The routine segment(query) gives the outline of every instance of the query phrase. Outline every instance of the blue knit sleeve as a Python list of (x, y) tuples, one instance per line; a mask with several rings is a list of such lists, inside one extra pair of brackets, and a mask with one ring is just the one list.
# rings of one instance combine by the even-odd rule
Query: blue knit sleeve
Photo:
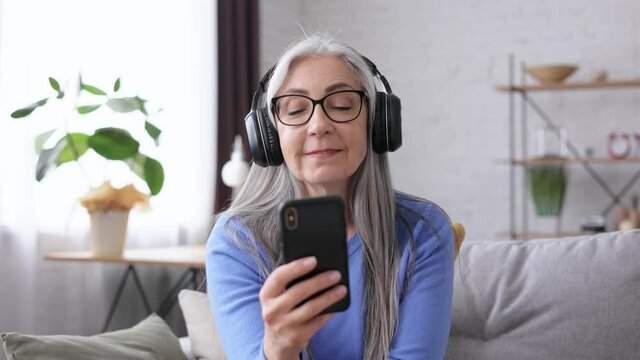
[(237, 221), (232, 221), (227, 224), (227, 218), (223, 216), (219, 218), (207, 242), (206, 269), (208, 295), (216, 323), (216, 327), (228, 359), (266, 359), (263, 350), (263, 337), (264, 331), (259, 300), (259, 292), (264, 281), (255, 259), (244, 249), (240, 247), (227, 230), (226, 226), (230, 226), (238, 235), (241, 242), (248, 242), (248, 235), (243, 226)]
[(422, 210), (422, 219), (417, 222), (412, 231), (415, 241), (415, 267), (412, 276), (400, 305), (399, 323), (390, 352), (390, 359), (443, 359), (446, 351), (451, 321), (454, 252), (453, 247), (453, 232), (448, 216), (438, 207), (430, 203)]

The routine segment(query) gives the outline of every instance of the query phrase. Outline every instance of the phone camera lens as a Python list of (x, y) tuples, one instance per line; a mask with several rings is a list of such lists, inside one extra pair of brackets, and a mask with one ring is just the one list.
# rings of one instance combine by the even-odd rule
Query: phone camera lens
[(285, 224), (287, 228), (287, 229), (291, 230), (297, 228), (298, 224), (297, 211), (295, 208), (287, 208), (285, 211)]

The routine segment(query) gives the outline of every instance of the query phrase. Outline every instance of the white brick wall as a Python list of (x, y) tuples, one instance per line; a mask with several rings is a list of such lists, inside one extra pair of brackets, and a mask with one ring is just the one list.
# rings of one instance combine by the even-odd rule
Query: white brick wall
[[(515, 53), (517, 60), (529, 63), (576, 62), (581, 67), (570, 80), (588, 80), (600, 69), (607, 69), (611, 78), (640, 77), (640, 3), (636, 0), (616, 0), (607, 2), (506, 0), (476, 1), (416, 1), (394, 2), (381, 0), (361, 1), (309, 1), (280, 0), (262, 2), (262, 48), (264, 70), (275, 60), (287, 43), (302, 33), (294, 22), (299, 22), (307, 32), (327, 31), (346, 41), (374, 60), (403, 102), (404, 146), (390, 157), (395, 186), (399, 189), (434, 200), (442, 205), (453, 218), (466, 224), (469, 239), (494, 238), (495, 233), (508, 228), (508, 168), (495, 162), (508, 156), (507, 122), (508, 96), (493, 90), (495, 84), (508, 81), (508, 53)], [(534, 94), (535, 99), (551, 116), (566, 127), (570, 137), (581, 148), (593, 146), (598, 156), (606, 154), (606, 136), (611, 130), (640, 131), (640, 89)], [(564, 230), (578, 229), (581, 216), (600, 212), (607, 203), (607, 197), (580, 167), (572, 167), (563, 222)], [(638, 167), (626, 165), (596, 167), (617, 191)], [(538, 127), (542, 122), (529, 110), (529, 123)], [(635, 185), (631, 192), (640, 193), (640, 185)]]

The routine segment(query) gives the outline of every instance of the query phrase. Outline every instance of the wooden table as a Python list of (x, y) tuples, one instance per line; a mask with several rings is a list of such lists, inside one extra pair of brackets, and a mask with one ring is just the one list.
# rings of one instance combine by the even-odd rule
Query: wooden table
[(120, 281), (116, 294), (113, 299), (103, 327), (102, 332), (107, 330), (121, 296), (127, 279), (131, 274), (147, 312), (152, 314), (152, 309), (137, 272), (136, 266), (182, 267), (187, 269), (174, 285), (155, 311), (159, 315), (164, 317), (171, 311), (177, 300), (177, 294), (181, 289), (186, 287), (189, 279), (194, 289), (198, 289), (198, 275), (205, 267), (205, 244), (201, 245), (151, 248), (125, 249), (121, 256), (96, 256), (90, 251), (56, 252), (45, 255), (44, 259), (54, 261), (71, 261), (93, 263), (109, 263), (126, 265), (127, 268)]

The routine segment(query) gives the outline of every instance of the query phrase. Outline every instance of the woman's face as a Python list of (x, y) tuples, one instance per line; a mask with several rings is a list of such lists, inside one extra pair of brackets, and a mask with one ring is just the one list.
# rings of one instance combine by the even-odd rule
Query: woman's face
[[(306, 124), (298, 126), (286, 126), (276, 119), (281, 148), (286, 164), (294, 176), (309, 188), (345, 189), (349, 179), (356, 171), (366, 155), (367, 145), (367, 128), (368, 108), (366, 98), (362, 98), (362, 109), (354, 121), (338, 123), (330, 120), (319, 104), (315, 106), (312, 116)], [(341, 58), (330, 56), (310, 56), (298, 59), (291, 63), (285, 80), (276, 95), (297, 94), (304, 95), (316, 100), (324, 97), (328, 94), (343, 90), (364, 90), (355, 75)], [(328, 104), (328, 99), (324, 106), (343, 106), (343, 104)]]

